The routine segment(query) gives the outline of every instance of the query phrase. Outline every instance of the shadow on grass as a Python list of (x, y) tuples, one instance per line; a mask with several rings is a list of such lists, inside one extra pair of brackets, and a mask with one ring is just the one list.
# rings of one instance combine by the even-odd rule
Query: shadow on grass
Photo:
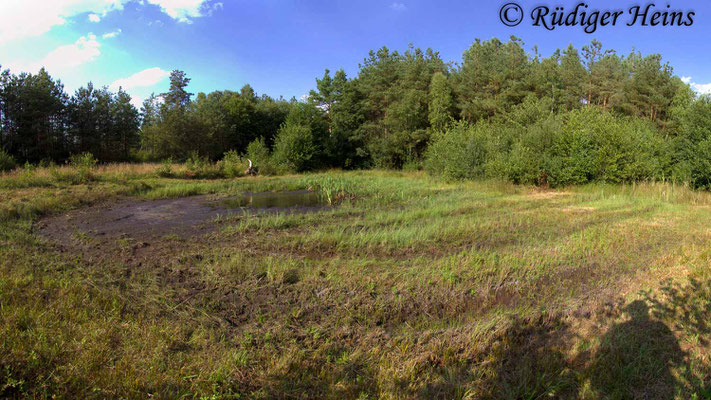
[[(495, 364), (487, 381), (481, 386), (484, 390), (480, 398), (513, 399), (560, 398), (567, 399), (711, 399), (711, 365), (705, 352), (709, 344), (711, 328), (711, 282), (693, 280), (685, 285), (667, 283), (658, 294), (647, 293), (642, 298), (596, 317), (604, 327), (605, 320), (619, 320), (597, 338), (598, 345), (587, 350), (579, 348), (577, 357), (567, 356), (574, 343), (586, 343), (572, 332), (569, 319), (551, 316), (543, 316), (536, 320), (513, 318), (509, 320), (509, 327), (493, 340), (485, 356)], [(680, 341), (691, 342), (683, 351)]]
[(600, 340), (600, 345), (587, 372), (590, 379), (592, 389), (600, 398), (627, 399), (673, 399), (678, 390), (679, 383), (671, 371), (683, 364), (685, 356), (678, 343), (677, 339), (669, 327), (660, 321), (650, 319), (648, 303), (638, 299), (624, 307), (622, 311), (630, 317), (627, 321), (613, 325)]

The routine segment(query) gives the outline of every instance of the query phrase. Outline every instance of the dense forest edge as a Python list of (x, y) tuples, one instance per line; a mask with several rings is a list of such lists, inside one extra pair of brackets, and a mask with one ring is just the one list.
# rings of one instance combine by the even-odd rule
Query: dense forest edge
[(131, 96), (122, 89), (115, 93), (89, 83), (71, 95), (44, 68), (35, 74), (3, 71), (0, 80), (0, 171), (36, 165), (51, 166), (67, 163), (87, 166), (97, 162), (162, 161), (167, 164), (163, 174), (169, 175), (171, 161), (187, 161), (195, 176), (236, 176), (243, 173), (244, 159), (251, 159), (262, 175), (332, 168), (357, 169), (363, 168), (420, 169), (449, 180), (481, 178), (505, 179), (514, 183), (553, 186), (602, 182), (670, 181), (698, 188), (711, 188), (711, 100), (695, 93), (658, 54), (644, 56), (636, 51), (624, 56), (594, 40), (579, 50), (571, 45), (544, 58), (535, 47), (530, 54), (520, 38), (512, 37), (507, 41), (477, 39), (464, 53), (460, 63), (445, 62), (436, 51), (410, 47), (402, 53), (384, 48), (368, 53), (355, 77), (348, 78), (343, 70), (325, 72), (305, 101), (277, 99), (257, 94), (249, 84), (239, 90), (192, 94), (186, 91), (190, 80), (183, 71), (172, 71), (168, 92), (145, 99), (140, 110), (131, 104)]

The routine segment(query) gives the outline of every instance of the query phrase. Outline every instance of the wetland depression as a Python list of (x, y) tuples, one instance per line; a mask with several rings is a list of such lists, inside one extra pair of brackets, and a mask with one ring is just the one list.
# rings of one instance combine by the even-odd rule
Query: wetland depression
[(317, 192), (303, 190), (298, 191), (269, 192), (253, 193), (247, 193), (237, 196), (221, 200), (218, 204), (223, 207), (230, 209), (239, 208), (283, 210), (287, 209), (316, 210), (328, 206), (327, 197)]
[(37, 225), (39, 234), (59, 242), (64, 242), (77, 234), (84, 234), (94, 237), (129, 237), (142, 240), (158, 238), (169, 235), (185, 237), (208, 232), (216, 227), (214, 220), (219, 217), (227, 217), (246, 213), (313, 212), (329, 208), (326, 197), (314, 191), (300, 190), (296, 191), (283, 191), (251, 193), (247, 192), (236, 196), (218, 197), (211, 195), (201, 195), (171, 199), (149, 200), (125, 200), (110, 204), (86, 207), (43, 219)]

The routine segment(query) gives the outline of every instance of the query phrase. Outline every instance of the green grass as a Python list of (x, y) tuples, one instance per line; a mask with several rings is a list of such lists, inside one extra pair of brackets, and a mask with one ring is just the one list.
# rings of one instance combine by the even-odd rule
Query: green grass
[[(0, 397), (157, 398), (443, 398), (584, 398), (711, 398), (711, 327), (706, 318), (711, 305), (710, 240), (711, 195), (669, 185), (591, 186), (549, 191), (497, 182), (441, 183), (419, 173), (371, 171), (209, 180), (160, 178), (154, 166), (117, 166), (91, 171), (91, 179), (69, 180), (42, 170), (5, 174), (0, 184)], [(84, 234), (80, 246), (62, 248), (36, 235), (36, 224), (43, 216), (129, 197), (147, 199), (308, 188), (320, 191), (336, 206), (313, 214), (246, 214), (215, 219), (218, 230), (189, 239), (170, 234), (150, 244), (150, 251), (136, 255), (134, 239), (125, 238), (106, 243)]]

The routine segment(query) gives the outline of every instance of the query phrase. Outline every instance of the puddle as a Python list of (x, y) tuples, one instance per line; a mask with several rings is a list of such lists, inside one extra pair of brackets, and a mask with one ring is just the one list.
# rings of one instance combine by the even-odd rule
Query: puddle
[(308, 191), (288, 191), (286, 192), (274, 192), (248, 193), (235, 197), (219, 201), (219, 205), (223, 207), (230, 208), (279, 209), (302, 208), (324, 207), (328, 205), (326, 197), (316, 192)]

